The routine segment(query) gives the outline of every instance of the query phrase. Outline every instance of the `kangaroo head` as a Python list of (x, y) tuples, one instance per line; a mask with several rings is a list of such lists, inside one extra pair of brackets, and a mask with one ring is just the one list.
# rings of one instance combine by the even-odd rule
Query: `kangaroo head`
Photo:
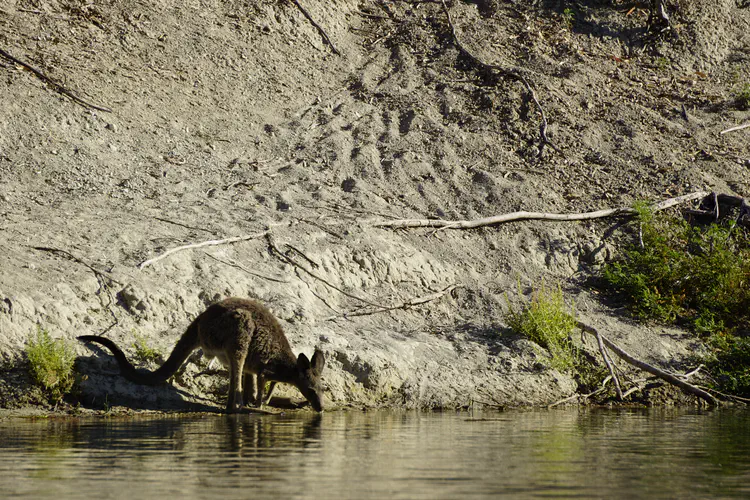
[(316, 411), (320, 412), (323, 408), (323, 392), (321, 376), (325, 363), (324, 355), (320, 350), (316, 349), (311, 361), (302, 353), (297, 357), (298, 380), (298, 388)]

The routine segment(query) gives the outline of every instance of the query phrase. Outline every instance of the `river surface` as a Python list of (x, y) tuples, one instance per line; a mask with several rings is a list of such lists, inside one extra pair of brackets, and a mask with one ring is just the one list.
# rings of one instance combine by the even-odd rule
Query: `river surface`
[(162, 415), (158, 417), (59, 419), (8, 419), (0, 421), (0, 498), (182, 498), (315, 498), (346, 499), (583, 498), (750, 498), (750, 412), (732, 411), (562, 409), (545, 411), (516, 411), (499, 413), (329, 412), (320, 416), (307, 413), (279, 416)]

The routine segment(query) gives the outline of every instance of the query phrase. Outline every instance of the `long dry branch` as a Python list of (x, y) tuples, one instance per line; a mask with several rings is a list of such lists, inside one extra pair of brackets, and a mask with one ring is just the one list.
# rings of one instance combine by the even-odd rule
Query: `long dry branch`
[(624, 397), (619, 380), (616, 373), (613, 365), (607, 352), (603, 339), (601, 335), (598, 331), (594, 329), (593, 332), (596, 337), (599, 350), (601, 355), (613, 381), (618, 399), (623, 402)]
[(139, 266), (140, 270), (177, 252), (189, 249), (201, 248), (202, 247), (236, 243), (239, 242), (262, 237), (268, 234), (269, 231), (219, 240), (210, 240), (198, 243), (185, 245), (171, 249), (151, 259), (142, 262)]
[(113, 112), (110, 108), (91, 103), (79, 97), (72, 91), (37, 69), (25, 62), (13, 56), (4, 50), (0, 48), (0, 55), (32, 72), (36, 76), (43, 81), (51, 86), (55, 90), (66, 96), (78, 104), (90, 108), (105, 112)]
[(711, 406), (719, 406), (718, 400), (706, 391), (695, 386), (673, 375), (645, 362), (639, 360), (628, 353), (606, 337), (598, 332), (595, 328), (588, 325), (578, 320), (577, 325), (582, 331), (600, 337), (604, 344), (622, 359), (632, 365), (682, 389), (684, 391), (694, 395), (704, 400)]
[(342, 55), (339, 51), (335, 46), (325, 31), (314, 19), (309, 12), (304, 8), (298, 0), (290, 0), (300, 11), (317, 30), (323, 39), (331, 48), (333, 52), (337, 55)]
[(521, 74), (518, 70), (505, 67), (495, 64), (487, 63), (472, 52), (462, 43), (452, 19), (449, 8), (444, 0), (440, 0), (452, 33), (453, 38), (458, 49), (463, 53), (473, 62), (486, 70), (493, 71), (502, 76), (519, 81), (523, 84), (532, 100), (536, 106), (540, 114), (541, 119), (540, 128), (540, 143), (538, 157), (541, 158), (543, 153), (544, 147), (548, 145), (561, 155), (563, 152), (548, 138), (547, 133), (548, 124), (545, 111), (538, 99), (536, 93), (526, 77)]
[(358, 311), (350, 313), (345, 313), (339, 316), (333, 316), (325, 319), (330, 320), (336, 319), (341, 317), (346, 318), (361, 316), (371, 315), (390, 311), (403, 309), (404, 310), (433, 301), (449, 293), (461, 285), (456, 284), (452, 284), (439, 291), (423, 296), (412, 298), (392, 306), (382, 306), (371, 310), (363, 311)]
[[(391, 221), (380, 221), (372, 224), (376, 227), (401, 228), (412, 228), (425, 227), (449, 229), (472, 229), (487, 226), (491, 226), (518, 220), (544, 220), (567, 221), (586, 220), (621, 215), (632, 215), (637, 212), (631, 207), (620, 207), (622, 208), (606, 209), (592, 212), (565, 214), (520, 211), (501, 215), (471, 220), (450, 221), (439, 219), (403, 219)], [(651, 210), (658, 211), (686, 202), (702, 198), (710, 194), (704, 191), (698, 191), (682, 196), (668, 199), (650, 206)]]

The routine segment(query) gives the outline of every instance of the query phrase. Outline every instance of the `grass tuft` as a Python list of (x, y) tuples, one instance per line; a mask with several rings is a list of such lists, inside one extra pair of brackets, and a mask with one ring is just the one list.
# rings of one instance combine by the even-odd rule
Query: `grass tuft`
[(151, 347), (146, 343), (146, 339), (141, 335), (135, 333), (135, 340), (133, 344), (135, 351), (135, 356), (141, 363), (148, 363), (152, 362), (157, 363), (163, 359), (160, 351)]
[(570, 339), (576, 328), (575, 309), (566, 305), (560, 287), (553, 291), (548, 291), (543, 282), (541, 287), (532, 294), (531, 299), (518, 310), (512, 307), (508, 300), (508, 310), (505, 315), (505, 319), (510, 328), (547, 349), (550, 354), (550, 367), (563, 371), (574, 369), (576, 363), (577, 352)]
[(750, 82), (742, 86), (738, 92), (736, 96), (736, 102), (738, 109), (742, 110), (746, 110), (750, 109)]
[(53, 402), (58, 402), (71, 391), (76, 381), (74, 369), (75, 356), (72, 348), (65, 340), (51, 338), (46, 330), (39, 328), (35, 337), (30, 339), (27, 345), (26, 352), (32, 377), (35, 383), (43, 389)]

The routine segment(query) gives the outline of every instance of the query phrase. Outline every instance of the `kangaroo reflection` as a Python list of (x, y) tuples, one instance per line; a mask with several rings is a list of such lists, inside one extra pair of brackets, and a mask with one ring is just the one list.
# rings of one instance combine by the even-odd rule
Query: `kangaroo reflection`
[(224, 436), (224, 445), (222, 449), (226, 451), (239, 452), (258, 449), (275, 450), (281, 453), (316, 446), (320, 443), (321, 424), (322, 416), (318, 414), (312, 414), (303, 418), (286, 419), (282, 418), (254, 418), (254, 419), (230, 417), (216, 421), (216, 435)]

